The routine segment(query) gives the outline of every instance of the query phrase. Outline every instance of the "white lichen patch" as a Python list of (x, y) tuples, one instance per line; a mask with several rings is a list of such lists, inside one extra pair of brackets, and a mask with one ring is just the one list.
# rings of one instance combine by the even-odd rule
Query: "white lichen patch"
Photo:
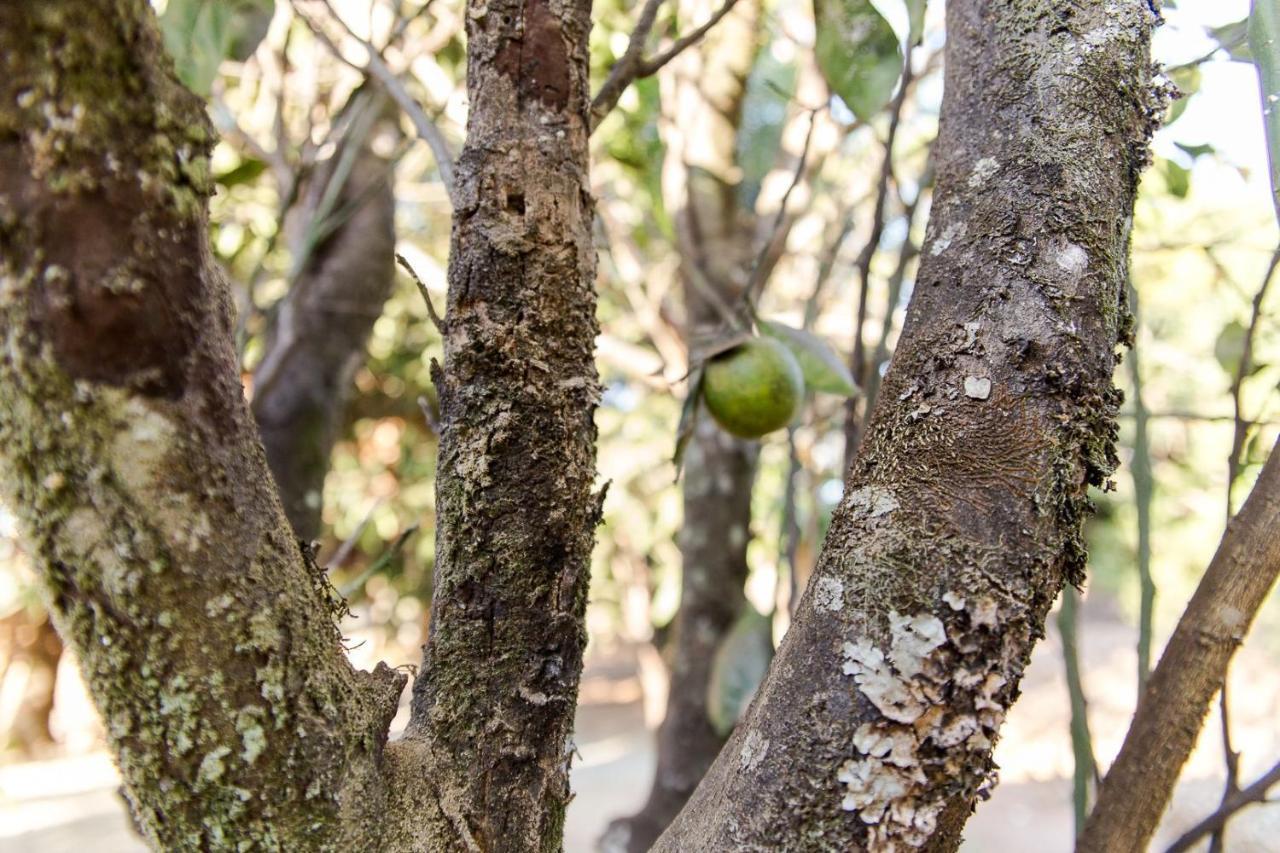
[[(981, 652), (968, 660), (957, 659), (974, 635), (972, 613), (965, 619), (966, 598), (948, 591), (943, 597), (956, 638), (949, 635), (948, 624), (932, 613), (889, 613), (887, 645), (883, 648), (867, 636), (843, 643), (843, 672), (853, 676), (859, 691), (884, 717), (862, 723), (852, 737), (853, 756), (843, 762), (836, 774), (841, 790), (841, 806), (868, 826), (868, 849), (905, 849), (927, 846), (936, 828), (937, 818), (955, 792), (941, 793), (935, 781), (940, 775), (963, 781), (974, 795), (990, 779), (965, 769), (983, 763), (1005, 714), (998, 697), (1008, 681)], [(983, 612), (989, 599), (984, 597), (979, 609)]]
[(117, 408), (119, 428), (112, 441), (111, 462), (113, 472), (135, 496), (144, 495), (154, 486), (157, 478), (163, 471), (166, 458), (175, 445), (176, 430), (172, 422), (141, 399), (113, 389), (104, 389), (104, 402)]
[(822, 577), (817, 579), (814, 588), (815, 604), (819, 610), (838, 612), (844, 608), (844, 585), (838, 578)]
[(750, 771), (755, 769), (764, 761), (770, 746), (770, 741), (762, 736), (758, 731), (753, 730), (748, 733), (744, 740), (740, 755), (740, 766), (742, 771)]
[(1087, 251), (1080, 245), (1068, 242), (1064, 248), (1057, 255), (1056, 262), (1059, 268), (1063, 270), (1076, 279), (1087, 270), (1089, 263)]
[(934, 240), (930, 249), (930, 254), (936, 256), (946, 251), (952, 245), (953, 241), (964, 237), (967, 231), (967, 227), (964, 222), (956, 222), (947, 225), (941, 236)]
[(204, 756), (199, 768), (196, 782), (213, 783), (219, 780), (225, 772), (224, 758), (231, 753), (231, 748), (224, 745), (216, 747)]
[(992, 383), (990, 379), (985, 377), (971, 376), (966, 376), (963, 385), (965, 395), (970, 398), (980, 400), (985, 400), (989, 398), (992, 390)]
[(968, 186), (971, 188), (978, 188), (985, 184), (1000, 168), (999, 162), (993, 158), (985, 157), (978, 160), (975, 164), (968, 180)]
[(847, 498), (847, 506), (853, 512), (872, 518), (878, 518), (888, 514), (898, 509), (900, 505), (893, 492), (886, 488), (878, 486), (864, 486), (850, 493)]

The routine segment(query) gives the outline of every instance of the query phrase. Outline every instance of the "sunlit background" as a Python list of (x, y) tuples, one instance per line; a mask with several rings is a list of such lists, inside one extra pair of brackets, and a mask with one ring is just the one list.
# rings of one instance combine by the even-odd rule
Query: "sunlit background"
[[(1280, 296), (1273, 290), (1254, 321), (1252, 304), (1277, 243), (1255, 69), (1220, 49), (1221, 28), (1247, 16), (1248, 0), (1180, 0), (1155, 38), (1155, 55), (1188, 94), (1157, 138), (1134, 217), (1132, 276), (1140, 307), (1136, 334), (1142, 404), (1149, 413), (1148, 442), (1135, 442), (1135, 386), (1128, 356), (1116, 375), (1127, 401), (1121, 416), (1121, 466), (1088, 526), (1092, 562), (1077, 631), (1094, 750), (1103, 769), (1119, 748), (1137, 697), (1138, 505), (1150, 505), (1151, 572), (1157, 591), (1152, 634), (1158, 652), (1218, 544), (1230, 506), (1239, 508), (1280, 426)], [(672, 223), (660, 193), (662, 79), (647, 79), (630, 89), (593, 139), (593, 182), (599, 208), (599, 368), (606, 391), (598, 414), (600, 478), (612, 482), (595, 553), (588, 624), (591, 639), (582, 687), (567, 850), (589, 851), (609, 819), (636, 811), (648, 792), (654, 762), (652, 736), (665, 707), (664, 631), (679, 606), (681, 504), (671, 459), (687, 367)], [(357, 666), (417, 664), (426, 633), (433, 553), (435, 434), (418, 401), (431, 402), (430, 361), (442, 357), (440, 339), (412, 282), (403, 276), (376, 324), (325, 486), (322, 557), (340, 554), (333, 583), (349, 596), (352, 614), (342, 625)], [(76, 662), (50, 631), (16, 522), (0, 508), (0, 849), (36, 851), (135, 851), (99, 721), (78, 677)], [(266, 39), (247, 63), (223, 62), (210, 107), (224, 138), (213, 159), (221, 185), (212, 205), (214, 247), (238, 291), (246, 378), (261, 355), (264, 320), (286, 289), (290, 259), (277, 235), (282, 201), (256, 150), (320, 143), (361, 75), (334, 57), (280, 1)], [(853, 261), (866, 241), (886, 119), (850, 129), (852, 114), (833, 101), (811, 143), (830, 151), (788, 204), (798, 215), (762, 300), (762, 314), (799, 325), (826, 254), (838, 251), (813, 327), (844, 354), (851, 350), (856, 291)], [(792, 577), (807, 579), (841, 488), (843, 403), (820, 396), (807, 405), (800, 425), (765, 438), (753, 500), (748, 598), (773, 621), (774, 640), (786, 629)], [(1056, 622), (1036, 653), (997, 750), (1001, 784), (971, 822), (964, 850), (1069, 851), (1072, 835), (1070, 707)], [(738, 151), (743, 194), (767, 220), (790, 183), (816, 95), (806, 72), (815, 29), (807, 2), (767, 2), (766, 40), (750, 78)], [(891, 352), (916, 267), (909, 259), (896, 300), (892, 291), (901, 253), (923, 239), (929, 189), (920, 185), (941, 99), (942, 3), (933, 1), (898, 133), (886, 228), (871, 270), (866, 338)], [(436, 0), (385, 53), (458, 152), (466, 113), (461, 3)], [(1230, 730), (1246, 780), (1280, 758), (1280, 604), (1275, 593), (1231, 667)], [(450, 210), (430, 149), (384, 132), (374, 145), (395, 162), (399, 248), (443, 306)], [(1157, 849), (1218, 806), (1224, 773), (1221, 720), (1213, 711), (1155, 845)], [(636, 10), (616, 0), (596, 2), (591, 69), (598, 83), (625, 48)], [(381, 42), (394, 24), (394, 9), (416, 12), (418, 1), (351, 0), (330, 5), (357, 35)], [(1276, 850), (1280, 807), (1262, 806), (1242, 813), (1231, 826), (1230, 850)], [(796, 465), (794, 563), (783, 539), (784, 483)], [(1243, 470), (1229, 491), (1228, 466), (1239, 404), (1247, 429)], [(354, 61), (364, 55), (320, 4), (304, 2)], [(1245, 330), (1255, 324), (1252, 369), (1232, 394)], [(1134, 487), (1134, 454), (1149, 458), (1154, 488)], [(907, 16), (899, 0), (876, 4), (901, 33)], [(833, 244), (850, 214), (854, 226), (839, 246)], [(416, 525), (399, 552), (387, 550)], [(904, 212), (921, 195), (914, 223)]]

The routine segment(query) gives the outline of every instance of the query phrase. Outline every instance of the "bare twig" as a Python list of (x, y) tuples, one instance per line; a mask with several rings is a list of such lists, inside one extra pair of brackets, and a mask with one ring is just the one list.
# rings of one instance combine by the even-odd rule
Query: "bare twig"
[(1087, 703), (1081, 676), (1077, 638), (1079, 623), (1078, 615), (1079, 592), (1069, 583), (1063, 590), (1057, 621), (1062, 645), (1063, 659), (1070, 704), (1070, 732), (1074, 762), (1073, 779), (1073, 800), (1076, 834), (1082, 831), (1088, 814), (1092, 786), (1097, 778), (1097, 768), (1087, 716)]
[(1181, 836), (1167, 849), (1166, 853), (1183, 853), (1192, 849), (1205, 835), (1223, 827), (1230, 818), (1237, 812), (1251, 804), (1265, 802), (1268, 791), (1280, 782), (1280, 761), (1255, 782), (1231, 796), (1214, 812), (1205, 818)]
[(409, 118), (419, 136), (430, 148), (437, 161), (437, 169), (451, 201), (455, 201), (455, 183), (452, 153), (439, 127), (407, 90), (402, 80), (387, 64), (378, 46), (358, 36), (332, 8), (326, 0), (319, 0), (331, 16), (338, 21), (348, 36), (364, 47), (367, 57), (367, 64), (363, 66), (346, 58), (338, 46), (319, 23), (301, 8), (300, 0), (291, 0), (294, 10), (318, 39), (323, 43), (336, 58), (378, 83)]
[[(856, 386), (863, 387), (866, 381), (866, 356), (863, 329), (866, 318), (871, 265), (883, 233), (885, 209), (890, 181), (893, 175), (893, 148), (904, 105), (910, 91), (913, 76), (910, 49), (905, 55), (899, 89), (889, 107), (889, 123), (884, 146), (884, 157), (878, 179), (870, 233), (856, 263), (859, 279), (859, 293), (853, 352), (850, 365)], [(848, 471), (860, 443), (864, 421), (870, 414), (869, 408), (860, 408), (860, 401), (852, 397), (846, 404), (846, 441), (844, 467)]]
[(445, 335), (445, 322), (437, 312), (432, 299), (425, 284), (406, 258), (401, 254), (397, 252), (395, 257), (400, 266), (407, 272), (416, 285), (426, 305), (429, 316), (434, 326), (441, 335)]
[(1137, 566), (1140, 588), (1139, 632), (1137, 645), (1138, 665), (1138, 696), (1142, 695), (1150, 675), (1154, 604), (1156, 591), (1151, 570), (1151, 509), (1155, 486), (1153, 477), (1149, 436), (1150, 415), (1144, 402), (1140, 358), (1141, 351), (1137, 341), (1140, 319), (1140, 309), (1137, 291), (1131, 281), (1129, 285), (1131, 310), (1135, 329), (1128, 360), (1131, 379), (1134, 421), (1133, 461), (1130, 469), (1134, 487), (1137, 522)]
[(735, 6), (737, 0), (728, 0), (704, 23), (686, 35), (676, 40), (669, 48), (650, 58), (645, 58), (643, 54), (663, 0), (646, 0), (623, 56), (619, 58), (594, 98), (590, 110), (593, 131), (616, 105), (622, 94), (632, 82), (653, 75), (683, 51), (697, 42)]

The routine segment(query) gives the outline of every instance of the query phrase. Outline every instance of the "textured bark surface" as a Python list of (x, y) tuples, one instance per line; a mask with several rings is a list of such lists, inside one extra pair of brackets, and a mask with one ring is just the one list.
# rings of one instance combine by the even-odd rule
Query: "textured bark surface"
[(1280, 573), (1280, 445), (1276, 445), (1241, 512), (1230, 522), (1222, 541), (1149, 680), (1123, 746), (1099, 790), (1097, 803), (1076, 846), (1079, 853), (1119, 853), (1146, 848), (1172, 795), (1177, 779), (1199, 736), (1213, 696), (1222, 688), (1228, 665)]
[[(328, 238), (310, 252), (309, 259), (274, 313), (263, 358), (255, 372), (252, 410), (259, 427), (269, 465), (291, 524), (300, 539), (316, 539), (320, 533), (323, 485), (356, 370), (363, 361), (367, 339), (395, 282), (395, 198), (388, 164), (365, 144), (360, 147), (349, 178), (343, 183), (334, 210), (358, 204), (356, 211)], [(334, 176), (339, 157), (332, 157), (302, 192), (303, 204), (291, 214), (295, 220), (291, 242), (295, 257), (303, 251), (307, 226), (313, 224), (322, 193)]]
[(560, 850), (572, 747), (570, 739), (585, 640), (584, 617), (593, 534), (603, 495), (594, 493), (594, 407), (600, 395), (592, 348), (596, 336), (592, 204), (587, 182), (589, 0), (470, 0), (467, 11), (469, 113), (466, 145), (457, 166), (457, 200), (451, 248), (444, 368), (434, 371), (442, 413), (437, 485), (437, 549), (431, 631), (415, 693), (407, 749), (421, 748), (442, 790), (441, 810), (454, 829), (459, 850)]
[(381, 668), (374, 674), (354, 672), (343, 653), (333, 617), (338, 604), (323, 575), (300, 549), (280, 507), (242, 390), (232, 343), (232, 302), (207, 243), (208, 151), (214, 139), (199, 102), (177, 83), (164, 56), (150, 6), (143, 0), (59, 0), (0, 5), (0, 449), (3, 498), (21, 517), (59, 633), (75, 649), (119, 764), (133, 812), (149, 843), (160, 849), (218, 849), (234, 843), (259, 849), (373, 849), (385, 800), (378, 776), (385, 733), (404, 677)]
[(661, 851), (744, 850), (954, 849), (976, 798), (993, 782), (992, 745), (1050, 605), (1065, 581), (1080, 578), (1085, 560), (1080, 531), (1088, 485), (1100, 485), (1114, 466), (1114, 349), (1127, 332), (1124, 291), (1129, 216), (1155, 115), (1163, 108), (1147, 54), (1154, 15), (1145, 0), (1075, 2), (1061, 7), (1032, 0), (953, 0), (948, 5), (947, 74), (937, 158), (938, 184), (923, 262), (897, 353), (812, 580), (760, 694), (684, 811), (654, 848)]
[[(704, 410), (685, 456), (682, 482), (683, 520), (679, 535), (682, 568), (680, 606), (672, 632), (670, 687), (666, 711), (657, 733), (657, 761), (648, 798), (638, 814), (612, 822), (600, 846), (606, 851), (646, 852), (686, 802), (726, 741), (708, 720), (707, 691), (716, 651), (744, 609), (752, 490), (760, 444), (724, 433)], [(677, 229), (686, 317), (685, 339), (693, 355), (724, 326), (723, 306), (740, 306), (754, 253), (755, 217), (743, 208), (738, 190), (737, 137), (747, 80), (758, 49), (759, 4), (750, 0), (738, 3), (697, 48), (686, 51), (663, 72), (665, 162), (663, 166), (663, 194)], [(702, 20), (710, 14), (712, 3), (687, 1), (679, 7), (684, 21)]]

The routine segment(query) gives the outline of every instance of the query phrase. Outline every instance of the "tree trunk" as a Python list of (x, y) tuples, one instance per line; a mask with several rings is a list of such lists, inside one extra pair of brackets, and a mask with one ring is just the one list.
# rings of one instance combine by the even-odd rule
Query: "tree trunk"
[(349, 177), (344, 180), (333, 210), (359, 205), (329, 238), (307, 252), (308, 233), (324, 218), (318, 209), (321, 195), (334, 177), (341, 155), (335, 154), (303, 190), (301, 207), (292, 213), (291, 246), (295, 258), (307, 253), (306, 263), (273, 315), (264, 356), (255, 372), (252, 408), (285, 510), (298, 536), (307, 541), (320, 536), (323, 487), (332, 448), (338, 436), (355, 371), (362, 362), (368, 336), (395, 282), (395, 199), (388, 163), (371, 151), (368, 138), (360, 145)]
[(600, 393), (593, 358), (595, 322), (593, 203), (589, 193), (587, 43), (590, 22), (590, 0), (470, 0), (467, 13), (469, 118), (466, 145), (457, 166), (457, 198), (450, 258), (444, 368), (433, 371), (441, 402), (441, 439), (437, 483), (437, 553), (430, 639), (414, 690), (413, 715), (404, 747), (446, 792), (440, 805), (456, 835), (451, 846), (489, 851), (559, 850), (569, 790), (570, 740), (585, 638), (584, 617), (594, 525), (599, 521), (603, 493), (593, 494), (595, 429), (592, 417)]
[(1152, 674), (1123, 745), (1099, 791), (1097, 804), (1075, 849), (1081, 853), (1119, 853), (1146, 848), (1173, 793), (1180, 772), (1195, 745), (1213, 696), (1223, 687), (1229, 662), (1280, 573), (1280, 451), (1277, 443), (1241, 512), (1230, 522), (1221, 543)]
[(1050, 605), (1064, 582), (1081, 580), (1085, 557), (1081, 531), (1089, 485), (1101, 485), (1115, 464), (1114, 347), (1126, 335), (1125, 276), (1129, 216), (1150, 133), (1164, 102), (1152, 85), (1148, 49), (1154, 15), (1146, 2), (1081, 2), (1059, 10), (1032, 0), (953, 0), (948, 6), (947, 76), (937, 157), (938, 185), (924, 258), (900, 344), (808, 590), (757, 699), (693, 797), (654, 850), (954, 849), (976, 798), (993, 784), (992, 745)]
[[(744, 587), (748, 572), (746, 552), (750, 536), (752, 491), (760, 443), (736, 438), (722, 430), (703, 412), (685, 457), (682, 481), (683, 519), (678, 542), (682, 558), (681, 597), (672, 635), (671, 679), (666, 712), (657, 733), (657, 762), (648, 798), (639, 813), (613, 822), (601, 843), (603, 850), (647, 851), (687, 801), (726, 740), (713, 727), (708, 715), (707, 692), (715, 653), (746, 606)], [(747, 82), (759, 45), (759, 4), (741, 1), (705, 38), (702, 44), (675, 59), (662, 81), (665, 106), (663, 186), (666, 203), (674, 214), (686, 312), (685, 340), (692, 358), (725, 323), (722, 305), (739, 310), (753, 255), (754, 218), (741, 206), (736, 140)], [(711, 12), (711, 3), (682, 3), (681, 14), (687, 20), (704, 20)]]
[(341, 607), (323, 575), (300, 549), (280, 506), (239, 381), (230, 294), (209, 252), (205, 209), (211, 186), (207, 154), (214, 138), (199, 101), (177, 84), (145, 0), (56, 0), (0, 6), (0, 327), (6, 332), (0, 364), (0, 480), (5, 500), (21, 517), (59, 633), (75, 650), (106, 727), (137, 822), (151, 845), (163, 849), (212, 849), (235, 843), (269, 849), (372, 849), (382, 831), (387, 796), (379, 774), (386, 732), (404, 678), (382, 667), (372, 674), (354, 671), (344, 656), (332, 614)]

